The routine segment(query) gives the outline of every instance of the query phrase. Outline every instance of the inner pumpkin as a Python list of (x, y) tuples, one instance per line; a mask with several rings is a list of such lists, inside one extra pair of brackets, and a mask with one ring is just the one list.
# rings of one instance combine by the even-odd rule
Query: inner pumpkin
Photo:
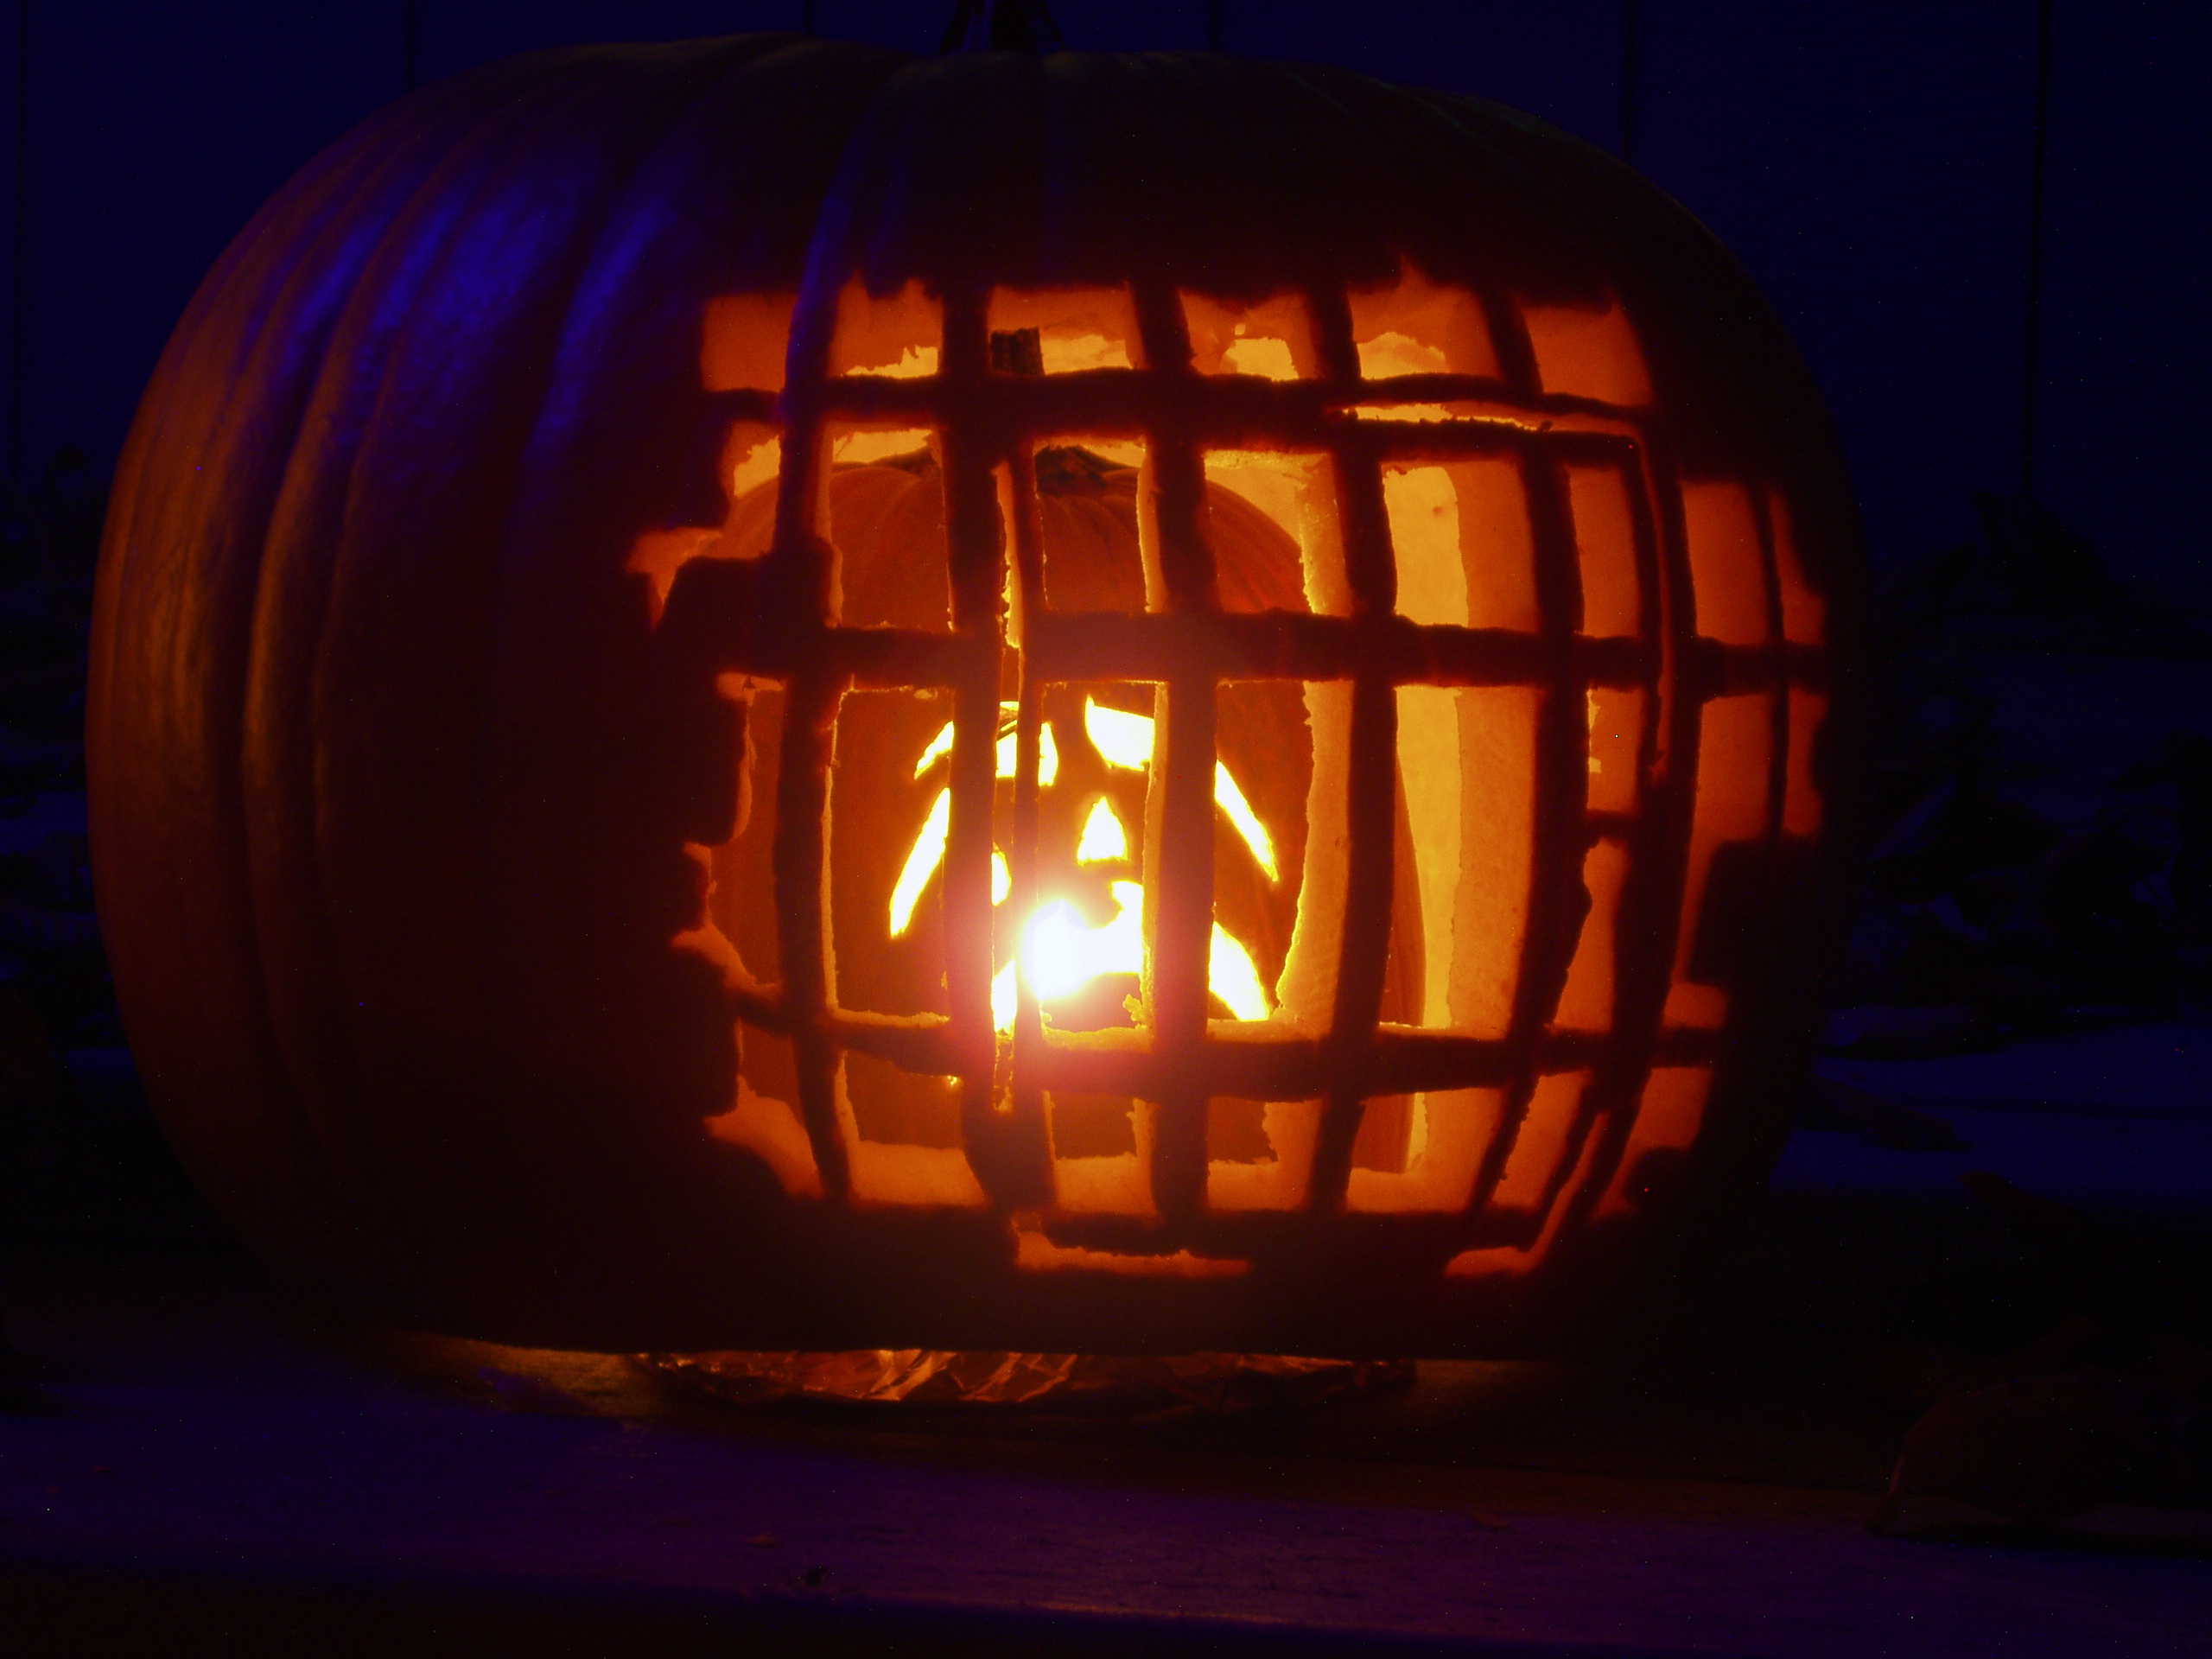
[[(1156, 1177), (1235, 1233), (1240, 1215), (1337, 1202), (1311, 1185), (1329, 1088), (1313, 1049), (1352, 1030), (1444, 1069), (1423, 1092), (1364, 1096), (1333, 1179), (1348, 1211), (1446, 1214), (1484, 1205), (1501, 1244), (1464, 1251), (1454, 1274), (1533, 1262), (1596, 1152), (1591, 1055), (1611, 1032), (1630, 894), (1662, 873), (1645, 762), (1663, 747), (1661, 569), (1635, 414), (1651, 397), (1637, 339), (1618, 305), (1519, 308), (1548, 409), (1506, 384), (1481, 306), (1407, 267), (1393, 287), (1346, 295), (1359, 372), (1338, 436), (1255, 412), (1324, 369), (1303, 296), (1231, 302), (1179, 293), (1191, 369), (1231, 394), (1211, 437), (1149, 430), (1105, 393), (1144, 380), (1128, 290), (992, 291), (984, 361), (950, 375), (942, 303), (918, 283), (877, 295), (855, 279), (840, 293), (804, 455), (812, 499), (792, 498), (780, 398), (791, 301), (742, 296), (709, 305), (702, 377), (747, 408), (725, 435), (720, 521), (643, 537), (631, 561), (667, 601), (676, 566), (692, 557), (818, 571), (825, 623), (873, 666), (807, 687), (801, 728), (780, 682), (730, 671), (717, 684), (745, 713), (744, 812), (733, 838), (710, 849), (709, 953), (738, 957), (741, 1070), (734, 1107), (709, 1130), (766, 1158), (795, 1196), (823, 1191), (798, 1103), (835, 1109), (850, 1196), (862, 1205), (988, 1206), (979, 1155), (1008, 1182), (1001, 1124), (1035, 1134), (1013, 1206), (1021, 1264), (1184, 1273), (1234, 1269), (1141, 1230), (1163, 1215)], [(1726, 847), (1764, 835), (1776, 697), (1753, 690), (1707, 703), (1668, 1026), (1716, 1028), (1727, 1003), (1699, 958), (1707, 874)], [(1711, 630), (1729, 648), (1772, 650), (1752, 493), (1729, 482), (1683, 491), (1692, 574), (1739, 601), (1713, 606)], [(1700, 1057), (1651, 1073), (1630, 1149), (1689, 1145), (1712, 1073)], [(1386, 723), (1346, 675), (1345, 647), (1383, 615), (1401, 626)], [(1782, 502), (1769, 494), (1783, 615), (1795, 641), (1806, 626)], [(995, 632), (996, 698), (969, 679), (959, 728), (984, 738), (963, 761), (952, 741), (955, 682)], [(1195, 1051), (1237, 1079), (1194, 1099), (1145, 1058)], [(1516, 1082), (1474, 1064), (1535, 1020), (1548, 1054)], [(1791, 743), (1785, 829), (1817, 826), (1802, 742)], [(1589, 671), (1556, 683), (1528, 652), (1564, 627)], [(1563, 825), (1571, 810), (1588, 842), (1580, 861), (1539, 858)], [(989, 538), (1003, 588), (953, 591)], [(793, 1014), (839, 1028), (802, 1054), (784, 1033)], [(804, 791), (779, 811), (779, 757), (806, 765)], [(816, 991), (790, 1007), (779, 972), (791, 950)], [(820, 869), (819, 893), (778, 887), (778, 872)], [(1600, 1213), (1624, 1208), (1625, 1166), (1611, 1173)], [(1371, 569), (1379, 530), (1394, 571), (1386, 588)], [(1206, 736), (1171, 729), (1179, 695)], [(821, 942), (778, 938), (803, 915)], [(970, 1046), (996, 1025), (996, 1065)], [(1423, 657), (1478, 657), (1474, 676)], [(967, 400), (1001, 412), (971, 429)]]
[[(1027, 974), (1052, 1029), (1083, 1033), (1142, 1024), (1146, 797), (1154, 744), (1154, 687), (1128, 680), (1048, 686), (1042, 699), (1034, 899), (1022, 906), (1011, 895), (1016, 760), (1013, 684), (1002, 703), (994, 815), (993, 1013), (1002, 1034), (1013, 1027), (1016, 974)], [(835, 1001), (846, 1013), (899, 1016), (947, 1014), (939, 889), (950, 800), (950, 698), (928, 690), (846, 692), (837, 709), (830, 804), (830, 892)], [(1255, 678), (1222, 687), (1217, 733), (1215, 897), (1208, 1012), (1217, 1020), (1262, 1021), (1273, 1015), (1297, 925), (1314, 764), (1308, 700), (1329, 688)], [(928, 444), (882, 454), (923, 434), (850, 434), (828, 479), (826, 524), (838, 555), (841, 621), (847, 626), (936, 629), (949, 627), (943, 480)], [(1146, 588), (1136, 521), (1140, 446), (1110, 442), (1044, 448), (1034, 457), (1047, 604), (1056, 612), (1141, 613)], [(768, 872), (781, 696), (772, 686), (752, 691), (748, 828), (715, 855), (713, 917), (757, 977), (772, 979), (777, 945)], [(1205, 500), (1224, 611), (1306, 610), (1301, 550), (1281, 523), (1235, 487), (1210, 482)], [(957, 1082), (849, 1054), (843, 1081), (861, 1141), (946, 1150), (962, 1146)], [(1048, 1103), (1055, 1160), (1127, 1161), (1141, 1153), (1141, 1116), (1128, 1096), (1064, 1092)], [(1418, 1024), (1422, 990), (1419, 884), (1411, 857), (1398, 861), (1392, 955), (1381, 1017)], [(1261, 1102), (1220, 1102), (1210, 1117), (1209, 1158), (1255, 1164), (1274, 1159)], [(1407, 1160), (1412, 1102), (1395, 1098), (1369, 1106), (1354, 1158), (1360, 1168), (1400, 1171)], [(760, 557), (773, 538), (777, 484), (770, 478), (736, 499), (723, 531), (723, 556)], [(788, 1100), (796, 1084), (787, 1043), (747, 1031), (741, 1076), (757, 1095)], [(1295, 511), (1284, 470), (1251, 465), (1238, 481), (1281, 513)]]

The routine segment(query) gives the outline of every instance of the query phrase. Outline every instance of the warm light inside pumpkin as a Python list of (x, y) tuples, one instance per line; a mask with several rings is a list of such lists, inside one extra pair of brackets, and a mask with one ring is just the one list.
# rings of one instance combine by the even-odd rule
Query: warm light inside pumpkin
[[(1128, 290), (992, 291), (986, 306), (994, 397), (1066, 376), (1102, 389), (1092, 418), (991, 463), (999, 521), (982, 532), (953, 523), (950, 429), (895, 410), (944, 410), (943, 307), (923, 289), (841, 292), (828, 372), (856, 382), (909, 379), (915, 395), (871, 385), (818, 428), (817, 531), (835, 551), (836, 626), (887, 632), (921, 663), (921, 634), (959, 630), (952, 544), (964, 533), (1001, 537), (992, 578), (1003, 645), (995, 729), (983, 706), (991, 794), (960, 828), (963, 728), (943, 679), (842, 691), (828, 785), (830, 1014), (849, 1046), (836, 1074), (856, 1198), (897, 1203), (988, 1203), (964, 1151), (948, 961), (983, 944), (976, 906), (988, 895), (988, 1010), (1001, 1073), (1043, 1060), (1052, 1205), (1014, 1226), (1023, 1265), (1193, 1274), (1236, 1268), (1202, 1251), (1068, 1243), (1051, 1217), (1159, 1222), (1165, 1082), (1133, 1064), (1163, 1039), (1155, 1001), (1161, 937), (1204, 949), (1208, 1043), (1313, 1042), (1333, 1030), (1352, 942), (1387, 918), (1369, 1044), (1433, 1040), (1479, 1052), (1550, 1052), (1522, 1080), (1378, 1085), (1363, 1099), (1338, 1205), (1370, 1215), (1483, 1213), (1496, 1227), (1451, 1260), (1452, 1275), (1522, 1271), (1542, 1257), (1575, 1199), (1615, 1215), (1642, 1202), (1630, 1162), (1695, 1141), (1710, 1063), (1668, 1060), (1624, 1099), (1587, 1057), (1618, 1039), (1625, 961), (1672, 946), (1659, 1040), (1715, 1032), (1729, 1001), (1701, 962), (1700, 918), (1739, 847), (1821, 825), (1811, 737), (1827, 712), (1818, 684), (1703, 691), (1691, 720), (1696, 766), (1674, 831), (1649, 828), (1682, 732), (1661, 633), (1681, 623), (1755, 676), (1766, 654), (1819, 645), (1825, 612), (1799, 570), (1786, 502), (1734, 482), (1657, 480), (1637, 434), (1652, 386), (1626, 312), (1609, 300), (1500, 309), (1407, 266), (1396, 284), (1346, 295), (1361, 385), (1332, 412), (1349, 436), (1270, 434), (1241, 401), (1219, 443), (1166, 435), (1106, 394), (1147, 376)], [(1359, 564), (1379, 545), (1395, 569), (1383, 613), (1398, 628), (1377, 767), (1356, 667), (1212, 672), (1209, 754), (1168, 755), (1188, 681), (1139, 672), (1114, 654), (1180, 606), (1161, 538), (1203, 537), (1214, 575), (1199, 609), (1255, 626), (1255, 640), (1354, 638), (1378, 607)], [(1307, 1205), (1330, 1101), (1307, 1093), (1206, 1101), (1202, 1205), (1222, 1217)], [(1321, 308), (1297, 292), (1235, 301), (1178, 292), (1192, 370), (1239, 400), (1325, 376)], [(723, 465), (734, 501), (720, 537), (656, 531), (632, 558), (662, 594), (684, 557), (762, 557), (777, 535), (772, 470), (791, 440), (758, 422), (731, 438)], [(767, 1148), (791, 1192), (813, 1191), (788, 1039), (747, 1029), (739, 1107), (716, 1132)], [(756, 683), (750, 750), (756, 811), (728, 879), (757, 897), (767, 881), (783, 694)], [(1670, 943), (1627, 937), (1664, 859), (1681, 860), (1679, 932)], [(1209, 810), (1214, 837), (1210, 919), (1174, 893), (1173, 863), (1195, 849), (1193, 802)], [(1390, 876), (1363, 884), (1345, 826), (1393, 795)], [(710, 316), (709, 367), (724, 382), (752, 359), (730, 334), (768, 311), (733, 306)], [(722, 898), (748, 963), (779, 959), (775, 918)], [(1056, 677), (1031, 652), (1040, 639), (1097, 667)], [(1528, 986), (1543, 950), (1558, 956), (1544, 1007), (1531, 1014)], [(1660, 488), (1680, 488), (1679, 532), (1656, 505)], [(1606, 1153), (1599, 1127), (1615, 1115), (1629, 1125)], [(1562, 834), (1583, 838), (1564, 860), (1543, 849)], [(1025, 992), (1042, 1018), (1021, 1034)]]
[(1128, 370), (1133, 365), (1131, 346), (1139, 334), (1132, 299), (1127, 289), (1063, 289), (1038, 293), (1001, 288), (993, 291), (987, 313), (988, 331), (1000, 336), (1034, 330), (1038, 340), (1039, 372), (1048, 375), (1096, 370)]
[(1335, 74), (1206, 61), (897, 58), (760, 39), (493, 71), (365, 126), (245, 232), (165, 353), (119, 474), (94, 609), (86, 742), (104, 932), (177, 1145), (245, 1236), (436, 1321), (763, 1341), (1458, 1347), (1520, 1329), (1566, 1339), (1674, 1268), (1653, 1243), (1746, 1192), (1786, 1113), (1847, 860), (1854, 747), (1871, 721), (1847, 486), (1805, 372), (1741, 275), (1670, 203), (1511, 116)]
[[(1106, 923), (1089, 926), (1065, 898), (1039, 904), (1020, 931), (1016, 954), (994, 976), (991, 994), (995, 1024), (1002, 1032), (1012, 1028), (1017, 1007), (1017, 972), (1026, 976), (1041, 1004), (1061, 1001), (1105, 974), (1141, 975), (1144, 966), (1142, 886), (1133, 880), (1109, 883), (1116, 912)], [(889, 931), (894, 938), (906, 933), (928, 885), (942, 867), (949, 840), (951, 798), (950, 790), (939, 790), (899, 871), (889, 900)], [(1249, 950), (1217, 921), (1210, 950), (1209, 988), (1240, 1020), (1261, 1020), (1268, 1017), (1269, 1001)], [(1154, 740), (1154, 718), (1101, 705), (1086, 697), (1083, 720), (1088, 739), (1109, 766), (1142, 772), (1151, 766)], [(1279, 880), (1274, 841), (1224, 762), (1216, 762), (1214, 801), (1270, 883)], [(1122, 861), (1130, 856), (1128, 836), (1111, 805), (1103, 798), (1093, 803), (1074, 852), (1077, 865)], [(917, 779), (951, 755), (956, 731), (949, 721), (925, 745), (912, 770)], [(1058, 778), (1058, 756), (1051, 725), (1040, 727), (1037, 784), (1051, 788)], [(996, 740), (995, 777), (1008, 780), (1018, 777), (1018, 736), (1009, 728)], [(1013, 883), (1002, 851), (993, 853), (993, 905), (1004, 905)], [(1019, 705), (1001, 704), (1001, 725), (1012, 727)]]
[(1127, 858), (1129, 844), (1118, 817), (1103, 798), (1095, 804), (1085, 823), (1077, 849), (1077, 863), (1109, 862)]

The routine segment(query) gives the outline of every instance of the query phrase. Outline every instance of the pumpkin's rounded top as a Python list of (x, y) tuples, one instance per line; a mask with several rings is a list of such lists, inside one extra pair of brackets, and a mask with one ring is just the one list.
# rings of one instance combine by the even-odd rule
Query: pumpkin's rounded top
[(1491, 105), (1387, 86), (1347, 71), (1183, 53), (1097, 54), (964, 54), (911, 61), (886, 82), (850, 140), (817, 237), (816, 256), (852, 257), (877, 289), (910, 280), (985, 280), (1035, 286), (1156, 279), (1221, 296), (1255, 297), (1288, 287), (1382, 283), (1409, 256), (1438, 280), (1506, 280), (1540, 298), (1603, 297), (1608, 261), (1597, 231), (1619, 213), (1579, 211), (1611, 189), (1646, 198), (1644, 217), (1664, 199), (1598, 151)]
[[(1393, 86), (1347, 70), (1182, 52), (1107, 54), (980, 51), (914, 59), (885, 48), (784, 35), (658, 46), (574, 48), (493, 66), (421, 93), (367, 124), (338, 149), (404, 144), (409, 125), (474, 103), (480, 129), (543, 135), (511, 150), (510, 192), (559, 188), (559, 171), (584, 147), (635, 150), (656, 210), (625, 233), (694, 251), (701, 295), (832, 289), (857, 276), (879, 296), (904, 287), (1051, 287), (1155, 283), (1223, 298), (1386, 284), (1408, 260), (1434, 282), (1506, 294), (1516, 303), (1623, 306), (1643, 340), (1656, 402), (1678, 412), (1694, 443), (1726, 430), (1743, 444), (1818, 405), (1791, 346), (1750, 281), (1713, 237), (1663, 193), (1603, 151), (1518, 112), (1474, 98)], [(1743, 454), (1684, 456), (1694, 470), (1741, 471)]]
[(944, 32), (942, 50), (1010, 50), (1033, 52), (1064, 48), (1065, 37), (1040, 0), (962, 0)]

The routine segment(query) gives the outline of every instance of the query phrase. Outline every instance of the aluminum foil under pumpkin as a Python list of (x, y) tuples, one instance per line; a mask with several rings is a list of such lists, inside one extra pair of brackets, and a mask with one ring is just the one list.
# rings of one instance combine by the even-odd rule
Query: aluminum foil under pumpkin
[(484, 1337), (576, 1346), (1486, 1353), (1599, 1342), (1695, 1257), (1779, 1148), (1846, 897), (1857, 732), (1855, 518), (1817, 393), (1743, 273), (1681, 209), (1603, 155), (1501, 109), (1333, 72), (1189, 55), (906, 58), (866, 48), (753, 38), (520, 59), (411, 97), (312, 163), (243, 233), (192, 303), (147, 394), (118, 478), (99, 586), (88, 734), (100, 909), (134, 1048), (180, 1153), (233, 1225), (274, 1261), (397, 1316)]

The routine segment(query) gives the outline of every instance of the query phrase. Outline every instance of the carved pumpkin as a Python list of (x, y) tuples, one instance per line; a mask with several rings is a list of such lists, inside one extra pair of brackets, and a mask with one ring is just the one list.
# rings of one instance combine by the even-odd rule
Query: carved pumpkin
[(133, 1046), (180, 1152), (225, 1214), (270, 1260), (409, 1319), (504, 1339), (580, 1345), (1493, 1352), (1599, 1340), (1711, 1237), (1779, 1149), (1837, 938), (1863, 693), (1853, 675), (1855, 519), (1817, 394), (1747, 279), (1681, 210), (1602, 155), (1491, 106), (1326, 72), (1187, 55), (943, 58), (760, 37), (523, 59), (416, 95), (352, 134), (287, 187), (232, 247), (190, 307), (148, 392), (118, 477), (101, 574), (87, 730), (101, 912)]

